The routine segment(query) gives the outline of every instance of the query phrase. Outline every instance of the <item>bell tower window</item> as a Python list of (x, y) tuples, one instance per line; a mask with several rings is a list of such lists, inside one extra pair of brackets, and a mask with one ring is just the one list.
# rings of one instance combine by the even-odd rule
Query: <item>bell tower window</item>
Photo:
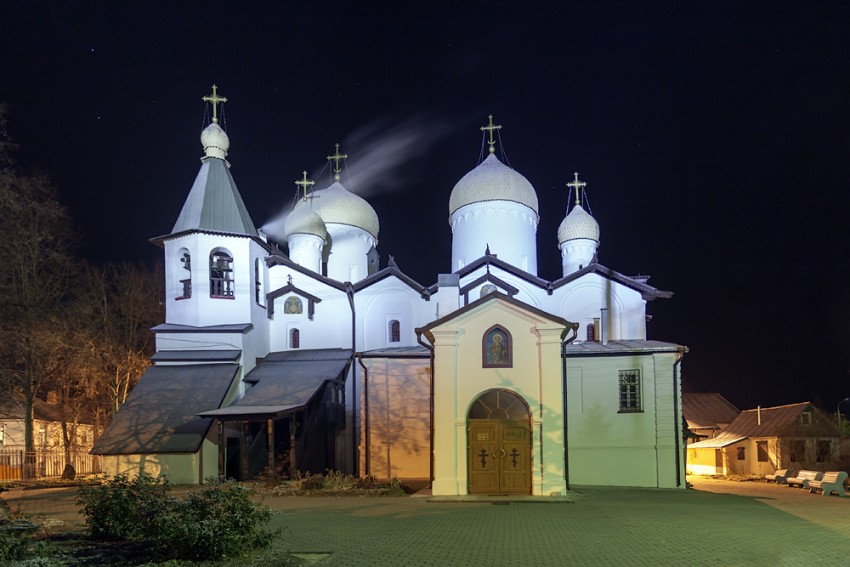
[(234, 299), (233, 267), (233, 258), (227, 251), (221, 250), (214, 250), (210, 256), (210, 296), (213, 298), (221, 298)]
[(180, 262), (182, 266), (178, 268), (178, 295), (175, 299), (186, 299), (191, 298), (192, 293), (191, 276), (191, 256), (187, 250), (184, 249), (181, 251)]

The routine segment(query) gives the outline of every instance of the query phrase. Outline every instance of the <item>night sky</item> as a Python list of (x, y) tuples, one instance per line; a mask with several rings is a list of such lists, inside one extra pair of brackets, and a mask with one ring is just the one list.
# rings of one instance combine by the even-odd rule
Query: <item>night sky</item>
[[(652, 274), (651, 285), (676, 292), (674, 298), (650, 303), (649, 337), (689, 346), (683, 367), (685, 391), (720, 392), (741, 409), (811, 400), (831, 411), (850, 393), (850, 244), (850, 10), (847, 3), (775, 2), (742, 8), (731, 3), (691, 2), (637, 7), (630, 3), (422, 2), (370, 3), (223, 3), (4, 2), (0, 24), (0, 100), (9, 103), (11, 132), (20, 145), (19, 161), (49, 173), (85, 240), (79, 253), (95, 261), (157, 261), (161, 253), (147, 239), (170, 232), (201, 163), (200, 133), (210, 109), (200, 100), (215, 82), (226, 98), (223, 124), (231, 139), (231, 170), (256, 226), (263, 226), (291, 203), (302, 169), (316, 176), (318, 188), (331, 182), (324, 159), (338, 141), (350, 156), (347, 188), (367, 198), (379, 215), (382, 266), (392, 254), (402, 270), (425, 286), (450, 269), (451, 231), (447, 222), (449, 195), (455, 183), (478, 163), (488, 113), (502, 126), (499, 151), (538, 190), (541, 218), (538, 233), (539, 276), (552, 280), (562, 275), (556, 233), (568, 203), (566, 184), (578, 170), (601, 230), (600, 263), (626, 274)], [(375, 170), (373, 155), (392, 156)]]

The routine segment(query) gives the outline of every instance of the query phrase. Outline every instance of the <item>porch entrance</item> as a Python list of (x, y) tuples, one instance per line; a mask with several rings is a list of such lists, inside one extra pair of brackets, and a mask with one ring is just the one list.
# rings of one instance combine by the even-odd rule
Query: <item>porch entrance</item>
[(485, 493), (531, 494), (531, 440), (530, 411), (522, 398), (508, 390), (491, 390), (482, 394), (471, 406), (467, 423), (468, 471), (468, 490), (470, 494)]

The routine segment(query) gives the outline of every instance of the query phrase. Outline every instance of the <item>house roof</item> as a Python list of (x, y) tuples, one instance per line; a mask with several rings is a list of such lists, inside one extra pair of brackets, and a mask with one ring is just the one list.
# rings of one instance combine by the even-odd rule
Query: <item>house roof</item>
[(594, 341), (573, 342), (565, 346), (565, 354), (572, 357), (587, 356), (612, 355), (639, 352), (647, 353), (658, 352), (687, 352), (687, 347), (675, 343), (653, 340), (612, 340), (604, 344)]
[(732, 404), (719, 393), (682, 393), (682, 410), (690, 428), (716, 428), (720, 423), (729, 424), (740, 414), (740, 410)]
[(246, 395), (228, 407), (199, 412), (199, 416), (235, 419), (276, 417), (303, 407), (321, 390), (325, 382), (338, 379), (344, 379), (344, 371), (351, 362), (352, 354), (350, 350), (338, 349), (318, 349), (290, 351), (273, 353), (265, 357), (243, 380), (256, 385), (247, 390)]
[(237, 362), (243, 351), (237, 349), (227, 350), (162, 350), (155, 353), (150, 359), (155, 362)]
[(719, 448), (750, 437), (779, 437), (798, 420), (801, 414), (812, 406), (810, 402), (799, 403), (774, 407), (753, 409), (742, 411), (717, 437), (689, 445), (688, 448)]
[(124, 454), (178, 453), (193, 453), (198, 451), (212, 423), (212, 419), (196, 417), (198, 412), (221, 405), (230, 386), (240, 367), (236, 364), (217, 364), (178, 365), (155, 366), (149, 367), (109, 426), (95, 444), (92, 453), (105, 455)]
[[(49, 403), (41, 398), (34, 398), (33, 403), (33, 416), (36, 421), (53, 422), (58, 423), (62, 421), (62, 408), (57, 404)], [(23, 420), (24, 416), (24, 411), (22, 402), (15, 398), (7, 395), (0, 398), (0, 420)], [(89, 425), (93, 424), (93, 420), (90, 415), (77, 416), (77, 422), (83, 424)]]

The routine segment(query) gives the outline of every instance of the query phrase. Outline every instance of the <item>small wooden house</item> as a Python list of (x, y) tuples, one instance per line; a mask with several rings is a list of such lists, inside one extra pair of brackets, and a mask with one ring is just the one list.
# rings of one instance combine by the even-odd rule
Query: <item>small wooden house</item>
[(715, 437), (690, 444), (687, 448), (687, 470), (689, 474), (726, 475), (760, 475), (769, 474), (780, 468), (826, 470), (839, 459), (839, 439), (836, 427), (828, 418), (808, 402), (767, 408), (758, 408), (744, 411), (724, 430)]

